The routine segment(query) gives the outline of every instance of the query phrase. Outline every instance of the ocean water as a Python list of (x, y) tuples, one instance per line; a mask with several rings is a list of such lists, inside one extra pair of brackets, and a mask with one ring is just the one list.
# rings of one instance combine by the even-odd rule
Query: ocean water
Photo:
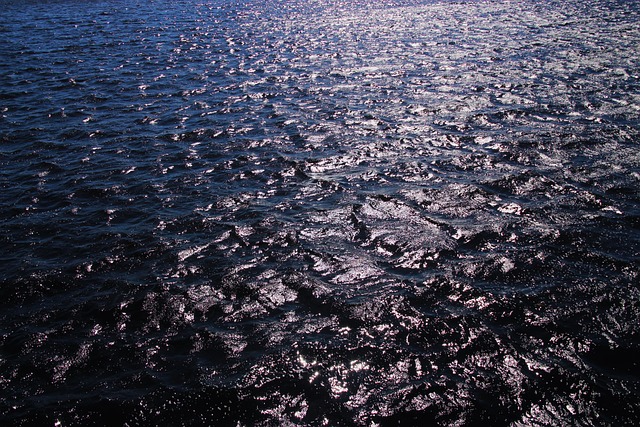
[(155, 0), (37, 1), (0, 0), (0, 374), (0, 424), (7, 426), (159, 425), (302, 426), (563, 426), (637, 425), (640, 421), (640, 204), (640, 3), (620, 0), (422, 1)]

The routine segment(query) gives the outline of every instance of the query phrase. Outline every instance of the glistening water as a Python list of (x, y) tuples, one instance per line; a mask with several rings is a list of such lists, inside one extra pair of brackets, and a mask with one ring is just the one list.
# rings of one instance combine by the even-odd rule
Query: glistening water
[(640, 420), (640, 268), (640, 2), (619, 0), (453, 1), (154, 0), (36, 1), (1, 0), (0, 21), (0, 423), (7, 426), (180, 425), (299, 426), (605, 426), (637, 425)]

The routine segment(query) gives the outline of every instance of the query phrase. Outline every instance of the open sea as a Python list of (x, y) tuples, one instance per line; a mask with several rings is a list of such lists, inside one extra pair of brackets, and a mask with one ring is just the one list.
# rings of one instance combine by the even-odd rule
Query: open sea
[(640, 2), (616, 0), (384, 0), (129, 0), (0, 1), (0, 426), (640, 426)]

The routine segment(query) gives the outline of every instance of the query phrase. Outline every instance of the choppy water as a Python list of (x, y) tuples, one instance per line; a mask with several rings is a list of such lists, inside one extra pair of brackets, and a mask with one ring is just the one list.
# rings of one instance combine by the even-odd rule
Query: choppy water
[(640, 292), (638, 285), (640, 226), (640, 7), (636, 1), (580, 1), (347, 2), (183, 0), (179, 1), (64, 1), (30, 2), (4, 0), (0, 14), (0, 418), (4, 425), (259, 425), (555, 425), (635, 425), (640, 419)]

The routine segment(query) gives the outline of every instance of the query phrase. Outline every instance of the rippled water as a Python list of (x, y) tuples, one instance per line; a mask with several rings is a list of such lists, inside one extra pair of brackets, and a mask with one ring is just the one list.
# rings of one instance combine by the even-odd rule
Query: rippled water
[(72, 1), (22, 2), (4, 0), (0, 14), (0, 333), (0, 421), (5, 425), (137, 425), (533, 425), (635, 425), (640, 419), (640, 292), (638, 288), (640, 155), (640, 5), (631, 1), (461, 1), (344, 2), (187, 0), (177, 1)]

